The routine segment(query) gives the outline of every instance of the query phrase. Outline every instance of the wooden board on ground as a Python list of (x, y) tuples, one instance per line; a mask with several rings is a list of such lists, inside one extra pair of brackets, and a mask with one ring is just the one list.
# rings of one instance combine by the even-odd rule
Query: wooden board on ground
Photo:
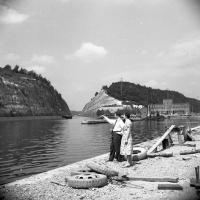
[(172, 157), (173, 156), (173, 152), (161, 152), (159, 153), (153, 153), (147, 154), (147, 157), (151, 158), (158, 157)]
[(130, 181), (140, 181), (155, 182), (167, 182), (176, 183), (178, 182), (178, 178), (164, 177), (159, 178), (147, 177), (128, 177)]
[(196, 147), (196, 144), (176, 144), (176, 146), (185, 146), (192, 147)]
[(147, 151), (147, 154), (149, 154), (153, 152), (154, 150), (155, 152), (155, 150), (158, 146), (158, 144), (159, 146), (162, 142), (169, 134), (173, 129), (175, 126), (176, 125), (171, 125), (171, 126), (163, 135), (151, 148)]
[(158, 184), (158, 189), (161, 190), (183, 190), (183, 187), (181, 185), (177, 184)]
[(181, 155), (193, 154), (200, 153), (200, 149), (194, 149), (190, 150), (180, 151), (180, 155)]

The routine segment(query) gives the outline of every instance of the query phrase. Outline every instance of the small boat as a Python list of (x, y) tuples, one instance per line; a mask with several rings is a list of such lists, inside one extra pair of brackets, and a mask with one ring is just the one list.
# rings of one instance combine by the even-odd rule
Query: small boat
[(80, 123), (82, 124), (96, 124), (109, 123), (105, 120), (85, 120)]
[(63, 115), (62, 118), (68, 119), (72, 119), (72, 115)]

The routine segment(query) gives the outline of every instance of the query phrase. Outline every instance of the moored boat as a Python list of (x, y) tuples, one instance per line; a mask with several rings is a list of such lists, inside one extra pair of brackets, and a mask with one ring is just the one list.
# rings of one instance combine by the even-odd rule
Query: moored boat
[(72, 115), (63, 115), (62, 118), (68, 119), (72, 119)]
[(95, 124), (108, 123), (107, 121), (103, 120), (85, 120), (80, 123), (82, 124)]

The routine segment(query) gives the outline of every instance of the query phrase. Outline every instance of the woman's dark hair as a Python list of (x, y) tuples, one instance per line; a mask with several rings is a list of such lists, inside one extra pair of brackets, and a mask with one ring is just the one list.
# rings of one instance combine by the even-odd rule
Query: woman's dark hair
[(125, 113), (125, 115), (129, 120), (130, 118), (130, 113)]
[(121, 113), (120, 112), (116, 112), (116, 116), (121, 117)]

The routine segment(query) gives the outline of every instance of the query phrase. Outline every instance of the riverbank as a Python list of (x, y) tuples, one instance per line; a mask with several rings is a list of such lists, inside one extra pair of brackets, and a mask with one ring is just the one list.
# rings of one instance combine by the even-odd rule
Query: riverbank
[[(175, 142), (173, 146), (163, 151), (164, 152), (173, 152), (173, 157), (166, 158), (162, 157), (149, 158), (138, 162), (132, 167), (128, 168), (122, 168), (123, 163), (111, 162), (104, 162), (108, 159), (108, 154), (106, 154), (82, 161), (33, 176), (1, 186), (0, 191), (3, 199), (29, 199), (33, 200), (38, 199), (47, 200), (52, 199), (70, 199), (74, 200), (79, 199), (97, 199), (101, 200), (122, 199), (176, 199), (184, 200), (189, 199), (199, 199), (194, 188), (190, 187), (190, 178), (195, 177), (195, 172), (194, 168), (199, 164), (200, 154), (180, 155), (180, 151), (189, 150), (193, 149), (193, 147), (187, 146), (181, 146)], [(122, 174), (126, 174), (130, 177), (168, 177), (179, 178), (179, 183), (183, 188), (183, 190), (174, 191), (172, 190), (157, 190), (158, 182), (130, 181), (132, 185), (128, 186), (124, 186), (120, 184), (115, 185), (110, 183), (102, 188), (82, 189), (73, 189), (67, 186), (65, 182), (65, 178), (70, 175), (71, 171), (85, 166), (88, 162), (93, 161), (99, 163), (103, 163), (106, 165)], [(192, 135), (195, 137), (196, 141), (187, 142), (184, 144), (196, 144), (196, 148), (200, 149), (200, 134), (197, 133)], [(156, 140), (151, 140), (137, 145), (137, 146), (149, 148), (154, 144)]]
[(17, 117), (0, 117), (0, 121), (13, 121), (28, 120), (53, 120), (62, 119), (66, 119), (62, 116), (19, 116)]

